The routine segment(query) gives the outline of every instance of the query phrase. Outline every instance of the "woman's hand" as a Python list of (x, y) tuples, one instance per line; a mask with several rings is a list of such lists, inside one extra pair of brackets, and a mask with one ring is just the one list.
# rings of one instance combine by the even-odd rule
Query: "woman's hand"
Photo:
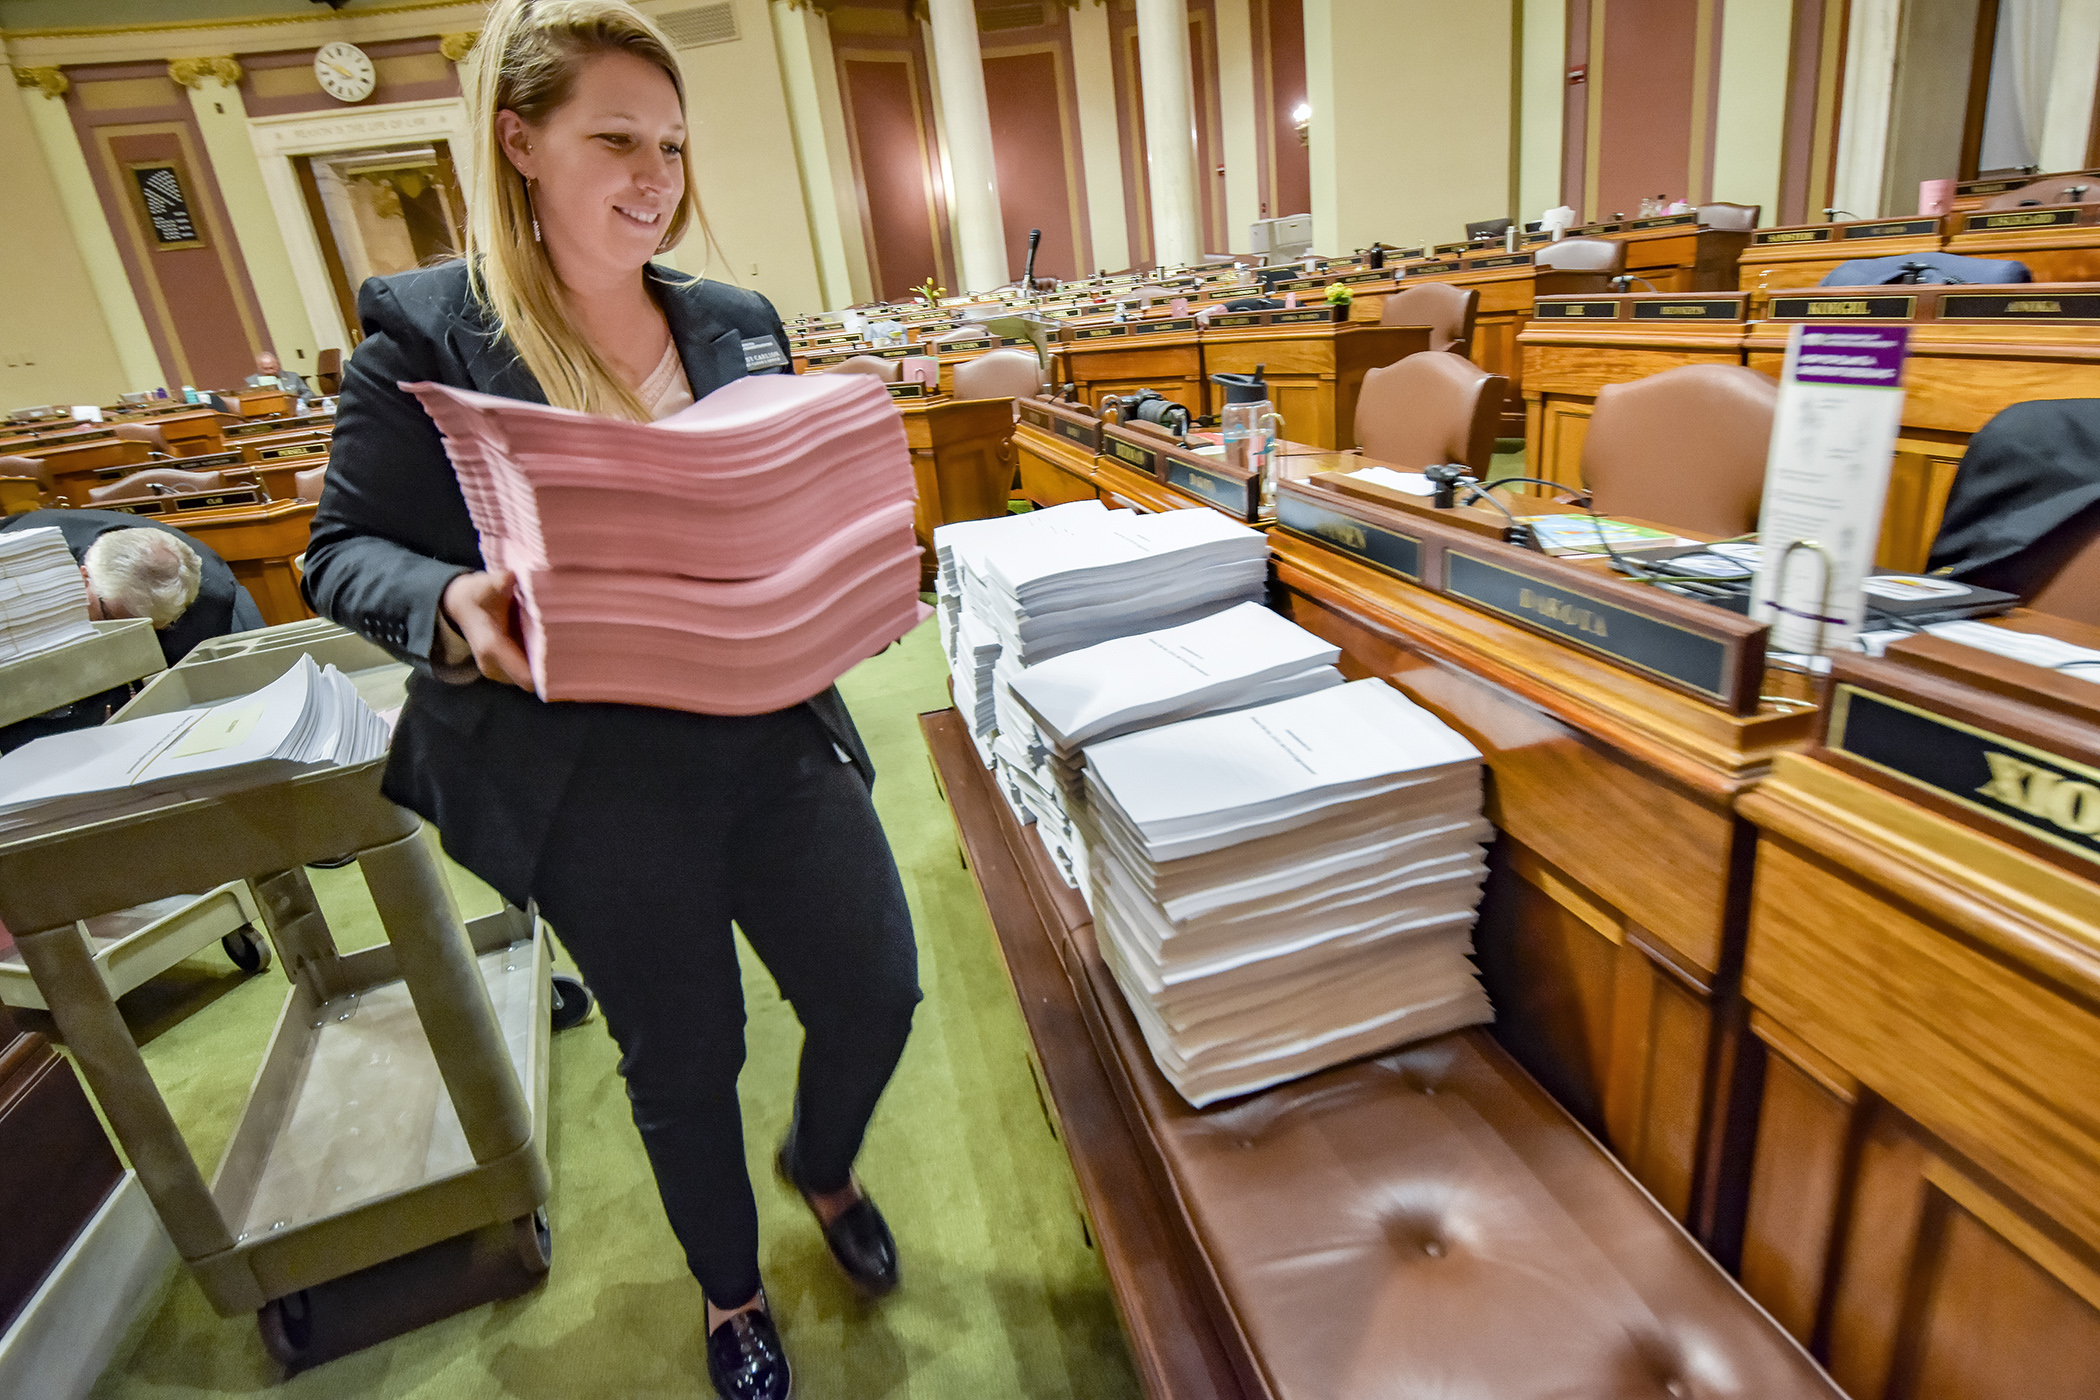
[(449, 581), (441, 597), (441, 611), (470, 647), (476, 667), (485, 678), (533, 690), (529, 663), (514, 629), (514, 577), (509, 571), (500, 569), (462, 574)]

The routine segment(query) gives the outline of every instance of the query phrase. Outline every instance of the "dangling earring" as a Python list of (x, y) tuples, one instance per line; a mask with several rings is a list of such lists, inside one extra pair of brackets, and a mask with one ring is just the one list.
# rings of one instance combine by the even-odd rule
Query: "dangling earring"
[(533, 197), (533, 188), (537, 181), (527, 180), (527, 188), (528, 208), (531, 213), (533, 236), (535, 243), (543, 242), (539, 223), (536, 213), (536, 202)]

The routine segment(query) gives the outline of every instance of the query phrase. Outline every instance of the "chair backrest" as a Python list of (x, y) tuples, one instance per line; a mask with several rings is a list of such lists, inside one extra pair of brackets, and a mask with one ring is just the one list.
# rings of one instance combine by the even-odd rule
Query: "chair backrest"
[(223, 474), (216, 471), (192, 471), (170, 467), (153, 467), (134, 472), (107, 486), (92, 488), (89, 493), (90, 500), (97, 503), (141, 498), (159, 494), (169, 494), (218, 489), (224, 484)]
[(1699, 226), (1725, 231), (1750, 231), (1757, 227), (1761, 218), (1762, 206), (1723, 202), (1716, 202), (1698, 206), (1697, 213)]
[(324, 394), (333, 394), (340, 388), (341, 352), (338, 348), (331, 347), (318, 351), (313, 379), (314, 386)]
[(48, 469), (40, 470), (41, 464), (37, 459), (0, 455), (0, 515), (13, 515), (43, 507), (47, 502)]
[(1596, 509), (1603, 514), (1629, 516), (1663, 526), (1723, 538), (1754, 530), (1758, 521), (1778, 385), (1774, 378), (1743, 366), (1695, 364), (1600, 389), (1583, 444), (1583, 475)]
[(1512, 225), (1512, 220), (1507, 217), (1467, 222), (1465, 227), (1469, 241), (1480, 242), (1501, 237)]
[(174, 456), (160, 425), (148, 423), (119, 423), (114, 426), (114, 435), (120, 439), (144, 442), (156, 453)]
[(1594, 238), (1572, 238), (1540, 245), (1534, 251), (1534, 265), (1563, 271), (1588, 272), (1616, 275), (1624, 271), (1625, 244), (1619, 240)]
[(1034, 352), (1014, 349), (999, 349), (958, 364), (953, 368), (953, 392), (957, 399), (1018, 398), (1034, 396), (1042, 390), (1044, 379), (1040, 364)]
[(1448, 283), (1428, 282), (1404, 288), (1386, 298), (1381, 315), (1383, 325), (1425, 325), (1431, 328), (1430, 349), (1466, 355), (1473, 336), (1480, 294), (1476, 288), (1461, 288)]
[(1459, 356), (1423, 352), (1365, 373), (1355, 411), (1355, 436), (1365, 458), (1409, 470), (1457, 461), (1481, 477), (1489, 468), (1507, 384), (1506, 377), (1491, 374)]
[(839, 372), (869, 374), (889, 383), (900, 382), (901, 366), (896, 360), (867, 355), (857, 355), (836, 365), (828, 367), (824, 372), (833, 373)]
[(1993, 197), (1981, 206), (1985, 211), (2024, 207), (2100, 202), (2100, 176), (2073, 174), (2046, 177)]
[(2025, 600), (2026, 606), (2041, 613), (2090, 625), (2100, 625), (2100, 509), (2089, 509), (2059, 528), (2078, 541), (2062, 551), (2064, 560)]
[(318, 466), (296, 472), (293, 477), (299, 501), (316, 502), (320, 500), (327, 470), (326, 462)]
[(53, 469), (46, 459), (10, 455), (0, 457), (0, 475), (32, 478), (38, 483), (39, 489), (49, 496), (55, 497), (59, 495)]

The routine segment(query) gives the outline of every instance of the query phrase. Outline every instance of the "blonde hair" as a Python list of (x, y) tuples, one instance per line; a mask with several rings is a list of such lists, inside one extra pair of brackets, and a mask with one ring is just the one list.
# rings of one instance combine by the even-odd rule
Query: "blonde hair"
[[(562, 301), (560, 282), (543, 243), (534, 237), (534, 215), (527, 183), (504, 153), (496, 116), (507, 109), (532, 126), (541, 123), (568, 100), (583, 61), (599, 53), (628, 52), (651, 63), (668, 75), (685, 113), (685, 89), (668, 40), (652, 22), (622, 0), (499, 0), (491, 6), (470, 67), (468, 99), (478, 154), (464, 250), (473, 294), (509, 339), (553, 406), (647, 422), (650, 412), (571, 322)], [(693, 223), (706, 227), (690, 172), (659, 251), (677, 244)]]
[(201, 562), (195, 551), (175, 535), (148, 527), (113, 529), (97, 537), (85, 552), (82, 563), (93, 591), (109, 615), (150, 620), (156, 629), (165, 629), (192, 606), (201, 588)]

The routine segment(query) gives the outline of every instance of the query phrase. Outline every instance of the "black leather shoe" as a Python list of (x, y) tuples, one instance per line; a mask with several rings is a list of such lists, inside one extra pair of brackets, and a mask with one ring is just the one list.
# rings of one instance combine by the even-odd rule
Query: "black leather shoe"
[(764, 1309), (736, 1314), (713, 1329), (706, 1338), (708, 1376), (722, 1400), (788, 1400), (792, 1390), (791, 1372), (778, 1332), (769, 1314)]
[(788, 1167), (790, 1144), (784, 1143), (776, 1157), (776, 1170), (781, 1180), (798, 1192), (817, 1219), (831, 1253), (851, 1282), (866, 1296), (878, 1297), (893, 1291), (900, 1282), (898, 1253), (894, 1238), (878, 1208), (864, 1194), (825, 1227), (808, 1192), (795, 1181)]

